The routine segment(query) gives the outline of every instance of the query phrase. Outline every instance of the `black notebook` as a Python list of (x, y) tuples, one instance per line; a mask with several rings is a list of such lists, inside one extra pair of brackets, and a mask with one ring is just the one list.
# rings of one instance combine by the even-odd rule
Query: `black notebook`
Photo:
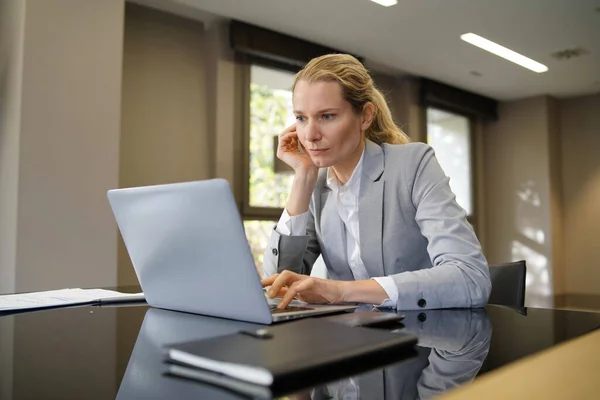
[(418, 339), (411, 334), (384, 331), (370, 328), (351, 327), (321, 319), (307, 319), (253, 331), (242, 331), (234, 334), (183, 343), (171, 346), (168, 351), (168, 358), (173, 364), (170, 369), (171, 374), (177, 375), (227, 387), (234, 390), (245, 391), (240, 388), (267, 388), (274, 389), (289, 388), (291, 384), (317, 376), (324, 379), (347, 376), (402, 360), (412, 350)]

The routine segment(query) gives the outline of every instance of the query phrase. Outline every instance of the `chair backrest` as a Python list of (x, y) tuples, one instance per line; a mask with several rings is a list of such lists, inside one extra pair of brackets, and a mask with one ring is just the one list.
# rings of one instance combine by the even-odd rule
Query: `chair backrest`
[(489, 266), (492, 289), (488, 304), (502, 305), (517, 308), (523, 308), (525, 301), (526, 263), (524, 260), (514, 262)]

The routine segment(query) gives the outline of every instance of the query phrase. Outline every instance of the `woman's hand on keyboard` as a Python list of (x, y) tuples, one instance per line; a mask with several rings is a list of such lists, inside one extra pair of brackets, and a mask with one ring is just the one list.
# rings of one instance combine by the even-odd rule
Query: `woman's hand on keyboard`
[(267, 294), (269, 298), (281, 297), (282, 299), (278, 306), (279, 309), (284, 309), (295, 297), (302, 301), (309, 303), (339, 303), (344, 302), (344, 282), (340, 281), (322, 279), (295, 273), (287, 270), (262, 280), (262, 287), (270, 286)]

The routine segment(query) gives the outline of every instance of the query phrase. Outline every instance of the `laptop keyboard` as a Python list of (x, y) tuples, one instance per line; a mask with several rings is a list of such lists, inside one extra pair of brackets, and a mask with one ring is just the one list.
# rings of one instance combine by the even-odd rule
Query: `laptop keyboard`
[(307, 311), (314, 310), (314, 308), (301, 307), (297, 306), (288, 306), (284, 309), (279, 309), (278, 310), (277, 305), (270, 305), (270, 309), (272, 314), (276, 314), (290, 312), (303, 311)]

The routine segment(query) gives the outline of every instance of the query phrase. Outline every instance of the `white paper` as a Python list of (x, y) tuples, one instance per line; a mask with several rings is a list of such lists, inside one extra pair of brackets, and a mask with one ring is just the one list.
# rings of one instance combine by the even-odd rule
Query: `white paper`
[(0, 311), (7, 311), (73, 305), (88, 304), (99, 303), (120, 302), (141, 300), (145, 299), (143, 293), (128, 294), (119, 292), (101, 289), (77, 289), (66, 289), (38, 292), (0, 296)]
[(209, 370), (229, 376), (238, 379), (260, 385), (268, 386), (273, 383), (273, 374), (264, 368), (251, 365), (237, 364), (219, 361), (194, 355), (175, 349), (169, 349), (169, 355), (171, 359), (189, 365), (199, 368)]

